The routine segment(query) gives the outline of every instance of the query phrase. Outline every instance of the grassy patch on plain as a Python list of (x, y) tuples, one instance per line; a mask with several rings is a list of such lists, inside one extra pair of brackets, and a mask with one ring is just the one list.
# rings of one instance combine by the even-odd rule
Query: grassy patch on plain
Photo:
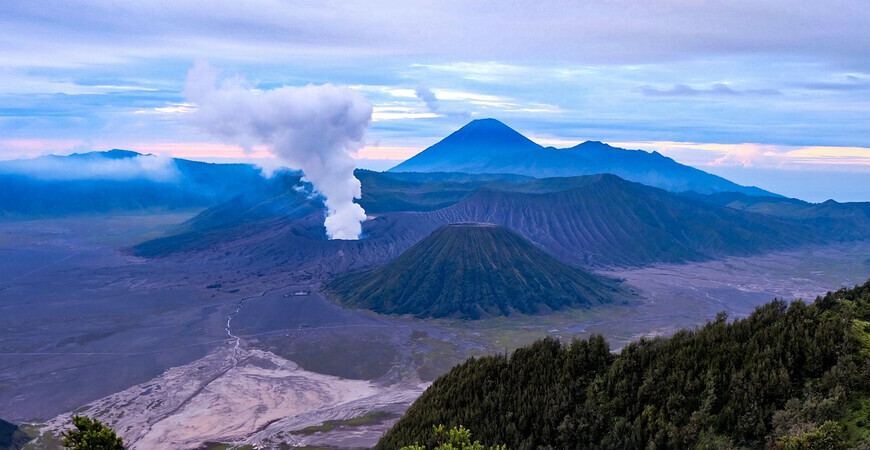
[[(23, 447), (24, 450), (29, 450), (58, 449), (63, 448), (61, 445), (62, 437), (56, 435), (51, 431), (47, 431), (34, 439)], [(33, 431), (34, 435), (36, 432), (34, 429)]]
[(254, 446), (249, 444), (245, 444), (240, 446), (234, 446), (230, 444), (218, 442), (206, 442), (196, 450), (254, 450)]
[(197, 450), (228, 450), (232, 447), (228, 444), (216, 442), (206, 442)]
[(291, 431), (291, 434), (300, 435), (308, 435), (327, 432), (340, 428), (355, 427), (369, 425), (379, 423), (397, 416), (393, 413), (377, 411), (356, 417), (342, 420), (335, 420), (327, 421), (320, 425), (310, 426), (299, 430)]

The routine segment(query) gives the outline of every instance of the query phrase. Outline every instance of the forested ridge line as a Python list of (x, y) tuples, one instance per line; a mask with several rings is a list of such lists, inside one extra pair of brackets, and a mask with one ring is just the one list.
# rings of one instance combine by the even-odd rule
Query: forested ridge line
[(586, 448), (870, 448), (870, 280), (862, 286), (830, 292), (811, 303), (776, 300), (759, 307), (747, 318), (728, 322), (725, 313), (698, 329), (681, 331), (667, 338), (640, 339), (614, 355), (601, 335), (565, 344), (549, 337), (511, 354), (472, 358), (435, 381), (379, 443), (377, 449), (393, 449), (416, 442), (433, 446), (433, 425), (464, 426), (483, 442), (505, 444), (512, 449), (555, 448), (559, 449)]

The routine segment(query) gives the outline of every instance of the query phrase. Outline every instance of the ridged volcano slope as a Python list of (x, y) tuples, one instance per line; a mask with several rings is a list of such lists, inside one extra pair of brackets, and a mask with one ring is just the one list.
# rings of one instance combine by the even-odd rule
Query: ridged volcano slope
[(608, 302), (620, 292), (616, 282), (587, 273), (558, 261), (515, 233), (504, 228), (488, 224), (451, 224), (439, 228), (391, 262), (377, 269), (341, 277), (328, 285), (326, 290), (346, 304), (388, 314), (412, 314), (418, 317), (454, 317), (475, 319), (486, 316), (508, 315), (514, 312), (530, 314), (569, 307), (585, 307)]
[[(323, 204), (289, 187), (272, 198), (244, 197), (205, 211), (172, 235), (142, 243), (132, 249), (138, 256), (159, 257), (198, 251), (197, 259), (210, 258), (220, 262), (249, 261), (265, 270), (288, 270), (310, 265), (319, 274), (342, 274), (351, 269), (368, 269), (388, 262), (444, 224), (468, 222), (497, 224), (514, 231), (559, 260), (579, 267), (640, 266), (662, 262), (686, 262), (788, 249), (803, 245), (863, 239), (870, 235), (870, 219), (856, 220), (856, 204), (800, 204), (788, 214), (774, 215), (718, 205), (702, 196), (694, 198), (627, 181), (613, 175), (527, 180), (474, 179), (458, 181), (417, 180), (417, 174), (395, 183), (391, 174), (368, 173), (363, 176), (363, 205), (374, 217), (363, 223), (363, 237), (357, 241), (328, 241), (323, 226)], [(799, 213), (824, 207), (829, 217), (803, 216)]]
[[(814, 243), (823, 240), (810, 228), (794, 221), (716, 206), (625, 180), (613, 175), (606, 174), (579, 178), (578, 187), (557, 192), (541, 193), (510, 192), (482, 189), (455, 205), (427, 213), (428, 221), (446, 223), (465, 221), (494, 223), (510, 229), (530, 240), (561, 260), (584, 266), (597, 265), (642, 265), (657, 262), (677, 262), (706, 259), (724, 255), (744, 255), (787, 248), (798, 243)], [(552, 183), (565, 179), (548, 179)]]

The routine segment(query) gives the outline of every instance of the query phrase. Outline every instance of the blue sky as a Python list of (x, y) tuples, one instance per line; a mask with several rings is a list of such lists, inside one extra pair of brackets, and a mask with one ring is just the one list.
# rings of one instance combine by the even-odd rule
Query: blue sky
[(801, 1), (789, 0), (711, 2), (706, 0), (549, 2), (403, 1), (243, 2), (202, 1), (62, 2), (10, 0), (0, 15), (0, 160), (117, 147), (214, 161), (248, 159), (268, 165), (271, 157), (264, 148), (246, 152), (203, 133), (184, 120), (193, 107), (181, 95), (187, 73), (196, 61), (206, 61), (228, 77), (241, 76), (260, 89), (328, 83), (352, 86), (374, 105), (373, 121), (358, 163), (363, 167), (386, 168), (424, 148), (474, 118), (495, 117), (544, 145), (569, 146), (588, 139), (657, 151), (710, 172), (805, 199), (870, 200), (870, 48), (870, 5), (865, 0)]

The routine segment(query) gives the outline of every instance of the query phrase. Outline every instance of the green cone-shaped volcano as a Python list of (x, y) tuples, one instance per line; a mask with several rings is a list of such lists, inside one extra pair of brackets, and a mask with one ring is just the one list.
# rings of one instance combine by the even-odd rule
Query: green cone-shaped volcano
[(412, 314), (418, 317), (451, 317), (475, 319), (488, 316), (508, 315), (514, 312), (530, 314), (570, 307), (585, 307), (608, 302), (620, 290), (614, 281), (588, 273), (558, 261), (512, 231), (491, 224), (452, 224), (440, 228), (391, 262), (379, 268), (338, 278), (327, 286), (327, 291), (346, 304), (388, 314)]

